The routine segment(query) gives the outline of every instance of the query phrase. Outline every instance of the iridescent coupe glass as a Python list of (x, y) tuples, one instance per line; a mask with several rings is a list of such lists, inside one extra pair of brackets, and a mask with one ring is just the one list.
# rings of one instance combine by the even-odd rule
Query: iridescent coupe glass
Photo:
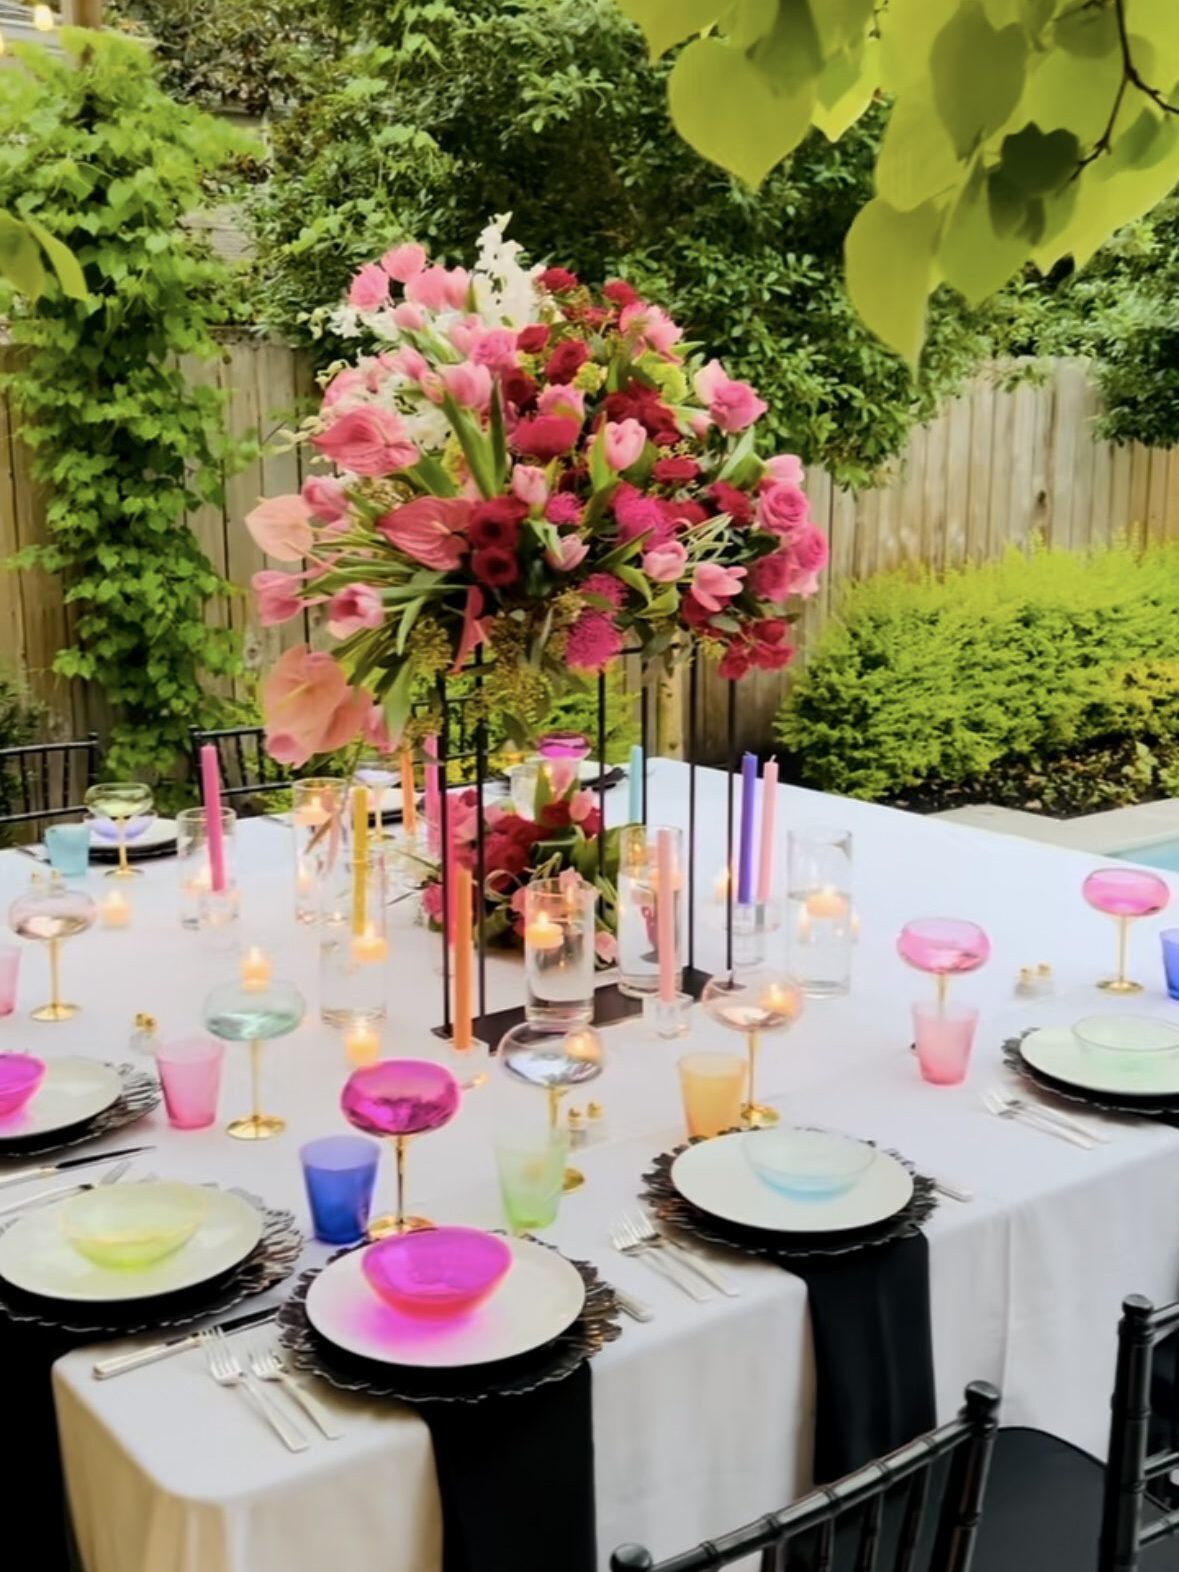
[(91, 928), (96, 918), (96, 904), (85, 892), (65, 887), (59, 874), (54, 873), (48, 886), (35, 886), (11, 904), (9, 911), (9, 923), (18, 936), (47, 944), (49, 953), (51, 1000), (31, 1011), (32, 1019), (41, 1022), (58, 1022), (70, 1019), (78, 1013), (79, 1005), (62, 1001), (60, 994), (60, 947), (63, 941)]
[(718, 1024), (745, 1036), (748, 1062), (746, 1101), (741, 1110), (743, 1124), (750, 1129), (777, 1124), (780, 1115), (774, 1108), (758, 1103), (755, 1096), (757, 1058), (762, 1034), (785, 1032), (791, 1028), (802, 1013), (804, 998), (801, 988), (791, 979), (769, 970), (759, 970), (715, 976), (707, 983), (701, 996), (703, 1008)]
[(115, 842), (118, 849), (118, 863), (107, 871), (106, 877), (124, 879), (140, 876), (141, 870), (129, 866), (127, 858), (127, 843), (144, 833), (155, 816), (151, 789), (146, 785), (134, 782), (99, 782), (85, 791), (84, 802), (93, 817), (96, 833)]
[(238, 979), (214, 988), (204, 1000), (204, 1024), (211, 1034), (225, 1041), (247, 1043), (250, 1051), (252, 1110), (248, 1116), (234, 1120), (226, 1128), (235, 1139), (257, 1141), (271, 1138), (286, 1129), (284, 1118), (262, 1113), (260, 1089), (262, 1042), (294, 1032), (303, 1020), (305, 1009), (303, 997), (293, 985), (286, 981)]

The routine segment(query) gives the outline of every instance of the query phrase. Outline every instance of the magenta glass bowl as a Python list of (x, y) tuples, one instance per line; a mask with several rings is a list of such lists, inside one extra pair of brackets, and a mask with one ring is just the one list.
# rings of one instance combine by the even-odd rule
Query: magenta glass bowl
[(1088, 875), (1082, 884), (1082, 893), (1087, 903), (1104, 914), (1115, 917), (1136, 918), (1152, 915), (1163, 910), (1170, 902), (1170, 889), (1165, 880), (1155, 874), (1132, 868), (1102, 868)]
[(361, 1262), (364, 1277), (376, 1295), (391, 1308), (411, 1316), (442, 1319), (468, 1314), (486, 1301), (502, 1282), (513, 1263), (512, 1251), (503, 1237), (464, 1227), (441, 1227), (386, 1238), (366, 1249)]
[(449, 1069), (431, 1061), (404, 1059), (384, 1061), (355, 1070), (346, 1083), (341, 1096), (341, 1108), (349, 1123), (367, 1133), (394, 1137), (418, 1134), (440, 1128), (454, 1116), (460, 1100), (460, 1085)]
[(28, 1054), (0, 1053), (0, 1120), (12, 1117), (24, 1108), (39, 1088), (46, 1074), (46, 1063)]
[(589, 739), (582, 733), (571, 731), (552, 731), (540, 737), (537, 746), (539, 755), (546, 760), (565, 759), (580, 761), (587, 757), (590, 747)]
[(935, 975), (945, 976), (970, 972), (984, 965), (990, 956), (990, 943), (984, 931), (975, 923), (960, 919), (930, 918), (914, 920), (904, 925), (897, 939), (897, 952), (905, 962), (917, 970)]

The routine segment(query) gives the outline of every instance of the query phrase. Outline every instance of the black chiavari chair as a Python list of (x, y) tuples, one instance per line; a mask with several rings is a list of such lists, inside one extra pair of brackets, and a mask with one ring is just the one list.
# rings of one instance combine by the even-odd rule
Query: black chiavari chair
[[(1000, 1401), (998, 1392), (986, 1383), (973, 1383), (966, 1389), (964, 1405), (957, 1419), (830, 1485), (813, 1491), (794, 1504), (724, 1536), (657, 1563), (641, 1546), (622, 1546), (611, 1556), (611, 1572), (713, 1572), (759, 1553), (761, 1572), (788, 1572), (803, 1565), (811, 1572), (832, 1572), (837, 1565), (858, 1572), (968, 1572), (984, 1499)], [(931, 1477), (936, 1470), (944, 1477), (935, 1521), (926, 1526), (926, 1510), (932, 1496)], [(886, 1504), (892, 1509), (886, 1522)]]
[(84, 798), (87, 789), (96, 781), (100, 759), (98, 737), (92, 733), (85, 739), (31, 744), (0, 748), (0, 836), (21, 838), (21, 827), (33, 839), (42, 824), (86, 813)]
[(295, 777), (292, 771), (274, 761), (267, 752), (263, 728), (257, 725), (210, 730), (189, 729), (195, 779), (199, 780), (200, 747), (210, 743), (216, 747), (221, 774), (223, 798), (244, 814), (263, 811), (263, 803), (253, 803), (252, 799), (287, 790)]

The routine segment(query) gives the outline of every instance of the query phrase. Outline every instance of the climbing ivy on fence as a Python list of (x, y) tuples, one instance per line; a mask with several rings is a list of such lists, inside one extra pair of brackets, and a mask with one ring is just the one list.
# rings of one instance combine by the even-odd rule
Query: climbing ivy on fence
[(218, 703), (202, 689), (202, 677), (234, 673), (240, 661), (231, 632), (205, 625), (207, 599), (226, 590), (185, 521), (185, 511), (217, 496), (221, 475), (219, 395), (182, 375), (178, 357), (216, 353), (210, 329), (219, 319), (226, 272), (185, 228), (183, 220), (207, 199), (203, 184), (242, 146), (238, 135), (204, 113), (173, 103), (159, 88), (149, 53), (128, 39), (64, 30), (64, 59), (31, 45), (19, 51), (23, 69), (7, 71), (0, 101), (0, 207), (65, 243), (83, 269), (87, 294), (76, 299), (50, 276), (36, 301), (0, 291), (16, 353), (5, 380), (37, 480), (47, 489), (47, 541), (21, 551), (16, 566), (38, 566), (64, 578), (73, 641), (56, 656), (56, 671), (100, 686), (115, 715), (107, 767), (137, 776), (168, 771), (185, 745), (188, 725), (214, 719)]

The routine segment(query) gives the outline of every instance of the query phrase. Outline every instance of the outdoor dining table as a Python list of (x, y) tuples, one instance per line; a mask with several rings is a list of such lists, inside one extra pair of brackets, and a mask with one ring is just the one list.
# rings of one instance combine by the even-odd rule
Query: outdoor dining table
[[(1104, 1449), (1119, 1302), (1130, 1291), (1165, 1300), (1179, 1289), (1179, 1130), (1146, 1121), (1101, 1119), (1109, 1141), (1087, 1151), (983, 1111), (980, 1093), (1003, 1077), (1001, 1043), (1031, 1025), (1068, 1022), (1106, 1007), (1177, 1018), (1162, 989), (1155, 922), (1137, 925), (1132, 962), (1149, 987), (1137, 1000), (1110, 1007), (1095, 988), (1113, 949), (1110, 927), (1081, 900), (1080, 885), (1095, 857), (798, 788), (778, 788), (778, 835), (806, 826), (841, 825), (854, 834), (854, 896), (860, 927), (851, 993), (809, 1003), (797, 1026), (763, 1045), (759, 1088), (798, 1123), (828, 1126), (895, 1148), (925, 1173), (972, 1194), (968, 1202), (943, 1199), (927, 1225), (938, 1419), (955, 1412), (967, 1380), (986, 1379), (1002, 1389), (1004, 1423), (1041, 1426), (1097, 1454)], [(650, 1160), (685, 1139), (675, 1063), (687, 1045), (736, 1049), (736, 1041), (696, 1009), (687, 1040), (660, 1041), (636, 1017), (605, 1030), (605, 1072), (592, 1091), (603, 1107), (602, 1134), (577, 1154), (587, 1183), (567, 1197), (546, 1239), (653, 1306), (650, 1322), (633, 1323), (593, 1361), (593, 1451), (600, 1560), (625, 1539), (667, 1554), (784, 1504), (809, 1484), (814, 1426), (814, 1371), (805, 1285), (788, 1271), (732, 1253), (713, 1257), (740, 1294), (697, 1303), (611, 1244), (611, 1223), (634, 1204)], [(439, 1572), (441, 1520), (429, 1431), (412, 1410), (316, 1385), (344, 1433), (291, 1456), (210, 1378), (199, 1350), (104, 1382), (92, 1378), (94, 1360), (127, 1344), (70, 1352), (53, 1370), (61, 1449), (76, 1543), (87, 1572)], [(293, 921), (293, 858), (287, 828), (265, 817), (238, 824), (239, 934), (307, 993), (307, 1018), (296, 1033), (267, 1047), (266, 1103), (289, 1121), (286, 1135), (256, 1146), (227, 1139), (222, 1122), (248, 1105), (246, 1054), (229, 1050), (219, 1124), (196, 1133), (169, 1129), (162, 1107), (133, 1130), (158, 1149), (138, 1163), (163, 1177), (241, 1186), (308, 1219), (297, 1151), (302, 1141), (346, 1129), (338, 1099), (348, 1068), (339, 1034), (318, 1018), (316, 932)], [(123, 1059), (136, 1012), (156, 1015), (164, 1039), (200, 1033), (202, 995), (238, 961), (178, 923), (176, 864), (144, 863), (127, 928), (95, 931), (64, 949), (63, 973), (82, 1013), (59, 1027), (30, 1024), (43, 957), (25, 954), (19, 1013), (0, 1024), (0, 1047)], [(958, 1088), (924, 1084), (911, 1051), (911, 1005), (932, 987), (897, 958), (896, 933), (913, 916), (967, 916), (985, 927), (994, 948), (987, 968), (954, 983), (955, 998), (982, 1011), (970, 1079)], [(489, 1124), (501, 1075), (493, 1064), (488, 1084), (466, 1094), (458, 1118), (414, 1147), (410, 1203), (436, 1221), (502, 1227)], [(441, 1050), (430, 1029), (441, 1019), (440, 943), (406, 900), (392, 908), (385, 1054), (428, 1058)], [(724, 922), (713, 889), (725, 866), (725, 775), (698, 771), (696, 963), (707, 970), (724, 965)], [(687, 766), (657, 759), (650, 774), (650, 821), (687, 827)], [(494, 956), (487, 967), (490, 1006), (520, 1002), (521, 963)], [(1056, 991), (1031, 1001), (1014, 992), (1020, 967), (1050, 962)], [(0, 896), (8, 903), (29, 881), (29, 859), (10, 851), (0, 856)], [(522, 1473), (505, 1508), (529, 1512), (531, 1481)], [(303, 1265), (326, 1261), (330, 1248), (310, 1242)], [(384, 1158), (378, 1183), (387, 1202), (393, 1177)], [(626, 792), (613, 793), (608, 811), (619, 821)]]

